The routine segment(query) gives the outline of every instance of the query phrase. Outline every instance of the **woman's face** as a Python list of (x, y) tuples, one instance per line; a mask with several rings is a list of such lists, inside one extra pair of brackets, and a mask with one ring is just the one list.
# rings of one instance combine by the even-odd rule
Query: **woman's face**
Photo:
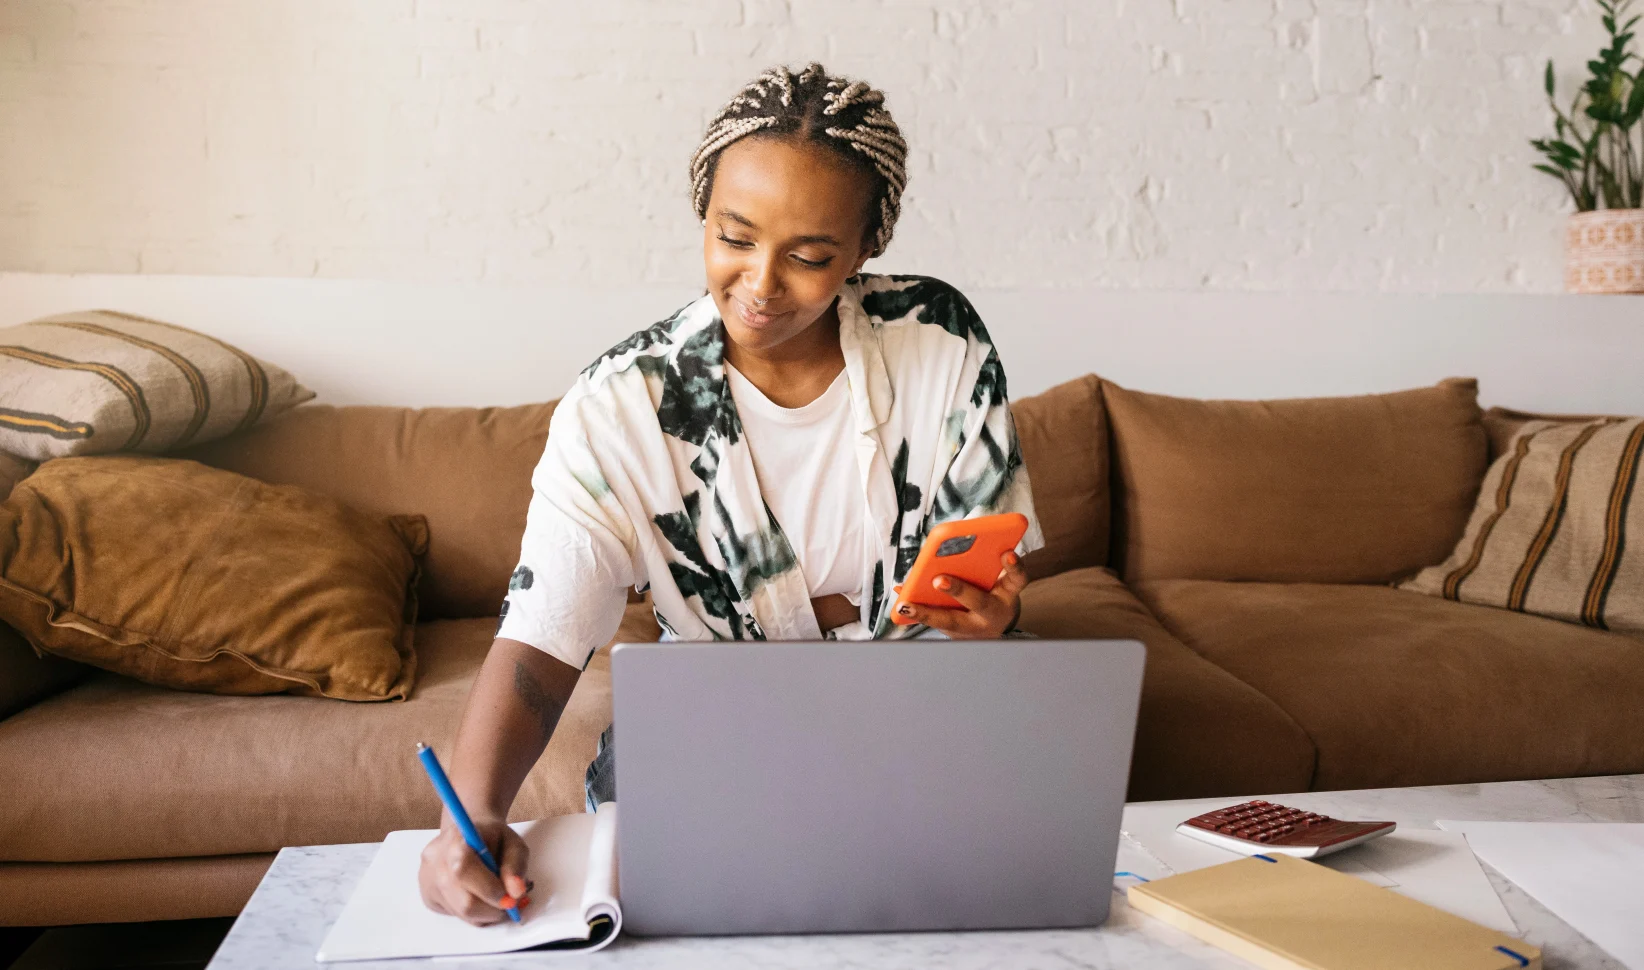
[(783, 139), (750, 137), (733, 144), (719, 157), (704, 227), (704, 254), (707, 283), (732, 341), (744, 350), (764, 353), (804, 332), (828, 310), (843, 280), (859, 272), (869, 253), (865, 235), (872, 180), (825, 150)]

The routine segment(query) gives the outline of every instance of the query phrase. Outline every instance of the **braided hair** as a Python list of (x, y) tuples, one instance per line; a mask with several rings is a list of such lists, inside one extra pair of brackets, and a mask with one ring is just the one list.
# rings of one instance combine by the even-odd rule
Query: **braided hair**
[(870, 214), (871, 258), (883, 254), (892, 236), (906, 179), (907, 145), (890, 113), (884, 107), (884, 94), (863, 82), (829, 75), (821, 65), (813, 62), (796, 75), (785, 67), (773, 67), (748, 84), (714, 116), (690, 162), (693, 207), (698, 217), (705, 220), (718, 158), (729, 145), (749, 136), (795, 136), (826, 148), (873, 178), (876, 204)]

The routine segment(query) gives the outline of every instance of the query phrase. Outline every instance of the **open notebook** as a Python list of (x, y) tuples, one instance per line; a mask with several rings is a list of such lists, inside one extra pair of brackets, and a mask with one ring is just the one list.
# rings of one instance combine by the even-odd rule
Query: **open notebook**
[(556, 817), (513, 825), (530, 850), (527, 877), (535, 883), (530, 906), (521, 911), (522, 921), (475, 927), (457, 918), (432, 912), (422, 903), (417, 878), (421, 852), (438, 830), (408, 830), (389, 833), (315, 958), (320, 962), (417, 957), (479, 955), (531, 949), (597, 950), (609, 943), (620, 930), (615, 837), (616, 803), (604, 803), (596, 813)]

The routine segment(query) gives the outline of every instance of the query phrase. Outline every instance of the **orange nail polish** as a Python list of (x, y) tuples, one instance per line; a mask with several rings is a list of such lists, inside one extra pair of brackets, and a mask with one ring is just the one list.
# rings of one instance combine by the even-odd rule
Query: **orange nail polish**
[(517, 904), (519, 908), (523, 908), (527, 906), (531, 903), (531, 899), (528, 895), (520, 898)]
[(515, 908), (519, 905), (512, 895), (505, 895), (498, 901), (498, 907), (505, 910)]

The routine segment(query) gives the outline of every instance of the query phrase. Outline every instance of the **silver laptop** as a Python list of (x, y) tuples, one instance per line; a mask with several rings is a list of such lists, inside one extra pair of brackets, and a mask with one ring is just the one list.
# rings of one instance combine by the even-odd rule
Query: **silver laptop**
[(612, 653), (620, 891), (626, 932), (658, 935), (896, 931), (1089, 926), (1106, 920), (1146, 649), (1137, 641), (992, 640), (988, 641), (767, 642), (621, 644)]

